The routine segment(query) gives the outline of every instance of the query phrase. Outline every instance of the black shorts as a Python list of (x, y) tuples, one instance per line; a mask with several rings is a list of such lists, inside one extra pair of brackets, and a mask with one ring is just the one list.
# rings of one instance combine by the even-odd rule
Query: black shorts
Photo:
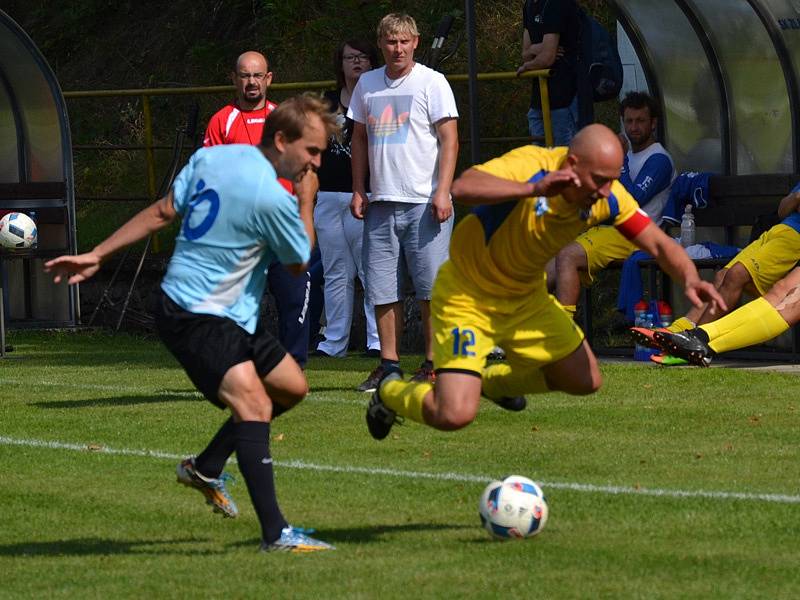
[(211, 402), (222, 409), (227, 408), (218, 396), (218, 390), (225, 375), (230, 368), (243, 362), (252, 361), (258, 374), (262, 378), (275, 368), (287, 353), (272, 335), (258, 326), (254, 334), (250, 334), (229, 318), (203, 314), (197, 314), (184, 310), (159, 289), (150, 300), (157, 331), (162, 341), (179, 362), (198, 390)]

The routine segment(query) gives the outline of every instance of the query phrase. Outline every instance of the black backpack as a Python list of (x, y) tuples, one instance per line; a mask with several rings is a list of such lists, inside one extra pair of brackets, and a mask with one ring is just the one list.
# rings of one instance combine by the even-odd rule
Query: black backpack
[(579, 76), (588, 77), (588, 82), (591, 88), (593, 102), (601, 102), (617, 98), (622, 88), (623, 80), (623, 68), (616, 44), (607, 30), (582, 8), (578, 6), (579, 30), (579, 62), (582, 63), (579, 69)]

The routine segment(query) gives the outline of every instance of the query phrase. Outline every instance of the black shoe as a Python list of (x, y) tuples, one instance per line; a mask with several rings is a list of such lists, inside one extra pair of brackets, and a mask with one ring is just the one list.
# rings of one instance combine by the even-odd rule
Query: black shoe
[(655, 340), (670, 354), (684, 359), (694, 365), (702, 367), (708, 367), (715, 355), (714, 351), (707, 344), (698, 334), (696, 329), (681, 332), (655, 331), (654, 336)]
[(380, 387), (384, 381), (395, 380), (401, 380), (403, 376), (402, 371), (393, 369), (386, 372), (376, 385), (376, 388), (368, 405), (366, 415), (366, 420), (369, 432), (372, 437), (377, 440), (381, 440), (387, 437), (392, 427), (396, 423), (402, 423), (402, 419), (398, 417), (394, 411), (385, 406), (380, 397)]
[(490, 398), (482, 393), (483, 396), (505, 410), (515, 412), (519, 412), (525, 409), (527, 405), (527, 401), (524, 396), (504, 397), (497, 399)]
[(517, 412), (523, 411), (527, 405), (527, 399), (523, 396), (516, 396), (514, 397), (503, 397), (496, 400), (491, 400), (498, 406), (508, 411)]
[(432, 363), (425, 361), (420, 366), (414, 373), (410, 380), (413, 382), (422, 382), (434, 384), (436, 377)]
[(375, 391), (379, 382), (386, 375), (386, 369), (382, 363), (378, 365), (356, 389), (358, 391), (371, 393)]
[(313, 357), (326, 358), (333, 358), (333, 356), (324, 351), (319, 349), (316, 349), (309, 354)]
[(380, 358), (380, 349), (367, 349), (363, 354), (364, 357), (373, 358)]

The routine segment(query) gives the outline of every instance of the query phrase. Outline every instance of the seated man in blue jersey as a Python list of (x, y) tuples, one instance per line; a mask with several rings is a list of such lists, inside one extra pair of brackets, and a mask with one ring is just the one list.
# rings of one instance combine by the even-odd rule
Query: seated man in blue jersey
[[(46, 262), (45, 270), (54, 272), (56, 283), (67, 277), (70, 284), (82, 282), (94, 275), (109, 255), (169, 225), (178, 215), (182, 220), (173, 255), (152, 307), (159, 336), (185, 370), (190, 379), (210, 402), (233, 413), (201, 454), (177, 464), (177, 481), (200, 491), (215, 511), (232, 518), (239, 513), (225, 486), (224, 465), (234, 450), (262, 530), (262, 550), (305, 552), (333, 548), (288, 525), (277, 503), (269, 445), (270, 421), (295, 405), (307, 395), (307, 381), (299, 366), (271, 334), (260, 327), (258, 316), (269, 264), (278, 259), (292, 272), (305, 272), (314, 238), (312, 214), (317, 185), (316, 171), (330, 135), (338, 128), (325, 103), (316, 96), (304, 95), (287, 100), (273, 112), (265, 125), (261, 145), (222, 145), (198, 150), (175, 180), (168, 194), (135, 216), (91, 251), (77, 256), (62, 256)], [(297, 199), (279, 184), (277, 176), (294, 182)]]
[[(619, 137), (626, 153), (619, 181), (656, 225), (660, 225), (662, 212), (669, 197), (670, 187), (676, 175), (671, 156), (655, 138), (660, 112), (657, 103), (647, 94), (640, 92), (629, 92), (622, 101), (620, 109), (624, 132)], [(614, 260), (626, 259), (637, 249), (635, 245), (618, 233), (613, 226), (602, 224), (587, 231), (562, 249), (547, 265), (548, 290), (555, 295), (567, 311), (574, 315), (581, 285), (591, 285), (596, 274)]]
[[(377, 439), (385, 438), (398, 418), (406, 418), (442, 430), (462, 429), (476, 418), (481, 395), (512, 411), (526, 407), (523, 395), (557, 391), (584, 396), (600, 388), (602, 380), (596, 358), (573, 319), (546, 290), (544, 267), (550, 258), (583, 231), (596, 224), (609, 221), (624, 238), (651, 254), (670, 276), (681, 284), (690, 303), (723, 302), (711, 283), (702, 281), (686, 252), (655, 225), (618, 181), (624, 154), (616, 134), (599, 123), (580, 130), (569, 146), (546, 149), (529, 145), (467, 170), (454, 183), (451, 191), (456, 201), (477, 207), (458, 224), (452, 237), (449, 257), (436, 276), (431, 305), (434, 340), (435, 383), (405, 381), (398, 369), (387, 374), (380, 382), (367, 409), (366, 419), (370, 434)], [(486, 365), (486, 358), (496, 344), (504, 348), (508, 362)]]

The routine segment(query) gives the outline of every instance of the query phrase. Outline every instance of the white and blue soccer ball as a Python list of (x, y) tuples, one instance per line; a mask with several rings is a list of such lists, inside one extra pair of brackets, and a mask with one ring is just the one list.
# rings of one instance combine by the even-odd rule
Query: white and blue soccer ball
[(540, 486), (526, 477), (513, 475), (501, 480), (493, 481), (487, 485), (481, 496), (479, 506), (479, 514), (483, 526), (493, 537), (501, 539), (521, 539), (536, 535), (545, 527), (549, 513), (548, 505)]
[(37, 238), (37, 228), (35, 223), (27, 214), (16, 212), (12, 212), (3, 216), (0, 220), (0, 245), (6, 248), (13, 249), (26, 249), (36, 244)]

